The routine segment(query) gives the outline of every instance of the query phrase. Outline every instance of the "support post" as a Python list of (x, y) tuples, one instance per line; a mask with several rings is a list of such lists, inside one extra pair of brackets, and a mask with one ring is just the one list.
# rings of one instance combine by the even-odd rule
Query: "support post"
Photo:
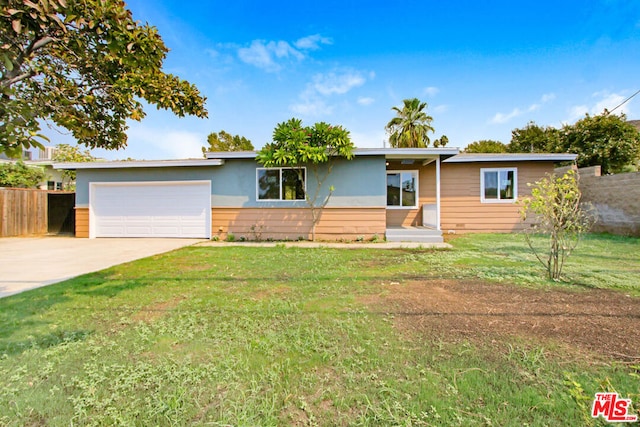
[(441, 223), (440, 219), (441, 205), (440, 206), (441, 200), (441, 189), (440, 180), (441, 182), (440, 173), (440, 155), (437, 156), (436, 163), (436, 228), (439, 232), (441, 229)]

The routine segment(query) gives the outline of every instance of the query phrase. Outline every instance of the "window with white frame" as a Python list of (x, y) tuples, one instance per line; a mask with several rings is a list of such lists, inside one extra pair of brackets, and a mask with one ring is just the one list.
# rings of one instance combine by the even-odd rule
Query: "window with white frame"
[(513, 203), (517, 198), (517, 168), (481, 168), (481, 201), (484, 203)]
[(305, 200), (306, 168), (299, 169), (287, 168), (258, 168), (256, 172), (257, 182), (257, 199), (262, 201)]
[(387, 207), (412, 208), (418, 208), (418, 171), (387, 171)]

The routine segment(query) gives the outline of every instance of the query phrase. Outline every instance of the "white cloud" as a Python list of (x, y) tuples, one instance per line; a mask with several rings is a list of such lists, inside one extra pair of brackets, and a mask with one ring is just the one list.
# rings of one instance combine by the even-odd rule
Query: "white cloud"
[(363, 85), (367, 79), (360, 73), (355, 71), (347, 71), (340, 74), (338, 73), (332, 72), (325, 74), (317, 74), (313, 76), (313, 81), (312, 85), (316, 92), (323, 95), (343, 94), (349, 91), (353, 88)]
[(291, 111), (297, 114), (305, 116), (319, 116), (330, 115), (333, 111), (333, 107), (327, 105), (325, 101), (321, 99), (314, 99), (304, 98), (298, 103), (294, 104), (290, 106)]
[(449, 109), (449, 105), (441, 104), (443, 105), (438, 105), (433, 108), (433, 111), (439, 113), (443, 113), (448, 111)]
[(304, 55), (295, 49), (285, 41), (280, 41), (276, 42), (272, 41), (266, 43), (262, 40), (254, 40), (248, 48), (242, 48), (238, 49), (238, 55), (241, 60), (246, 63), (257, 67), (269, 72), (279, 71), (283, 66), (276, 62), (276, 58), (280, 59), (283, 58), (294, 57), (299, 60), (303, 59)]
[(283, 64), (288, 59), (302, 61), (306, 56), (306, 51), (319, 49), (321, 44), (331, 44), (331, 40), (318, 34), (300, 38), (292, 44), (286, 41), (281, 40), (277, 41), (253, 40), (248, 47), (238, 47), (234, 44), (218, 45), (220, 47), (228, 46), (231, 48), (237, 49), (237, 53), (240, 60), (248, 64), (262, 69), (268, 72), (277, 72), (283, 68)]
[[(319, 73), (313, 76), (311, 82), (307, 84), (306, 89), (299, 95), (300, 101), (289, 106), (294, 113), (309, 116), (319, 116), (332, 114), (334, 107), (328, 103), (327, 99), (340, 95), (344, 95), (354, 88), (361, 86), (367, 81), (365, 74), (359, 71), (347, 69), (348, 70), (334, 71), (327, 73)], [(367, 102), (373, 102), (373, 99), (367, 98), (361, 98), (357, 101), (362, 105), (368, 105)], [(367, 75), (371, 76), (371, 72)]]
[(235, 58), (222, 48), (213, 49), (215, 48), (204, 49), (205, 53), (219, 65), (227, 65), (232, 64), (235, 60)]
[(503, 114), (505, 113), (496, 113), (492, 119), (491, 118), (491, 123), (496, 124), (502, 124), (507, 122), (516, 117), (524, 113), (518, 108), (514, 108), (510, 113)]
[(288, 42), (283, 41), (273, 42), (273, 41), (268, 43), (267, 47), (275, 53), (278, 58), (284, 58), (292, 56), (300, 60), (302, 60), (304, 57), (303, 53), (293, 48)]
[(590, 108), (586, 105), (577, 105), (579, 106), (574, 106), (569, 109), (569, 118), (565, 121), (562, 122), (564, 123), (571, 123), (585, 115), (585, 114), (589, 112)]
[(530, 113), (539, 110), (543, 105), (553, 101), (555, 98), (555, 94), (549, 93), (542, 96), (538, 102), (532, 104), (525, 109), (517, 108), (519, 107), (514, 108), (511, 112), (507, 113), (496, 113), (490, 121), (490, 123), (495, 124), (503, 124), (508, 122), (514, 118), (522, 115), (526, 113)]
[(357, 101), (360, 105), (366, 106), (370, 105), (375, 102), (375, 99), (370, 97), (359, 97)]
[[(612, 110), (616, 107), (620, 105), (626, 98), (625, 96), (614, 93), (602, 92), (599, 94), (594, 94), (594, 96), (600, 95), (603, 98), (599, 101), (598, 101), (592, 110), (592, 114), (598, 114), (602, 113), (605, 109)], [(616, 113), (623, 113), (627, 114), (629, 111), (629, 103), (625, 103), (627, 104), (622, 105), (615, 110)]]
[(614, 112), (616, 114), (625, 113), (623, 114), (630, 115), (630, 102), (620, 105), (627, 97), (617, 93), (611, 93), (607, 91), (600, 91), (592, 94), (592, 98), (594, 98), (594, 102), (590, 105), (583, 104), (574, 106), (569, 109), (569, 117), (567, 121), (568, 123), (572, 123), (586, 115), (587, 113), (594, 115), (602, 114), (605, 109), (612, 110), (618, 106), (619, 106)]
[(428, 96), (434, 96), (439, 93), (440, 90), (436, 87), (431, 86), (424, 89), (424, 94)]
[(542, 104), (550, 102), (556, 99), (556, 95), (553, 93), (547, 93), (549, 94), (544, 94), (541, 99)]
[(320, 44), (328, 45), (332, 44), (332, 40), (330, 38), (324, 37), (319, 34), (314, 34), (316, 35), (312, 35), (298, 39), (293, 45), (299, 49), (314, 50), (320, 49)]

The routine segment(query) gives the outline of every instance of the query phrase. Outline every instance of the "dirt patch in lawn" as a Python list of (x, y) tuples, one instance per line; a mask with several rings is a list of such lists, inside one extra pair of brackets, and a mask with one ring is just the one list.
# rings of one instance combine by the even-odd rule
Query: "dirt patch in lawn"
[(386, 286), (387, 291), (375, 296), (366, 297), (365, 301), (372, 309), (385, 311), (394, 316), (394, 326), (403, 331), (420, 334), (438, 339), (457, 341), (463, 339), (489, 341), (500, 337), (509, 336), (540, 340), (547, 340), (626, 361), (640, 361), (640, 298), (634, 298), (618, 292), (602, 290), (590, 290), (574, 292), (556, 289), (540, 290), (476, 281), (420, 280), (393, 284)]
[(255, 299), (260, 300), (285, 295), (291, 292), (291, 288), (287, 286), (277, 286), (272, 288), (261, 290), (256, 292), (252, 295)]
[(177, 298), (143, 307), (136, 313), (132, 317), (132, 321), (141, 321), (147, 323), (151, 323), (157, 320), (162, 317), (168, 312), (176, 307), (184, 298), (182, 297), (177, 297)]

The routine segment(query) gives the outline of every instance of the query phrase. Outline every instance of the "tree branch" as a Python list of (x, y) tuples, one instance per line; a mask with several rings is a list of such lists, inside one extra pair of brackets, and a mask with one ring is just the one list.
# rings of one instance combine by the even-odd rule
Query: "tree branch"
[(31, 42), (17, 57), (14, 62), (14, 71), (9, 73), (8, 74), (8, 78), (0, 82), (0, 86), (5, 87), (9, 87), (21, 81), (33, 77), (37, 73), (31, 70), (18, 74), (20, 71), (25, 59), (32, 55), (34, 52), (56, 40), (52, 37), (46, 36), (41, 38), (36, 37)]
[(30, 53), (32, 53), (40, 49), (50, 43), (56, 40), (55, 39), (55, 38), (48, 36), (45, 37), (35, 42), (33, 45)]
[(25, 79), (33, 77), (36, 73), (32, 70), (29, 71), (24, 73), (16, 76), (4, 81), (0, 82), (0, 86), (5, 87), (9, 87), (16, 83), (17, 83)]

